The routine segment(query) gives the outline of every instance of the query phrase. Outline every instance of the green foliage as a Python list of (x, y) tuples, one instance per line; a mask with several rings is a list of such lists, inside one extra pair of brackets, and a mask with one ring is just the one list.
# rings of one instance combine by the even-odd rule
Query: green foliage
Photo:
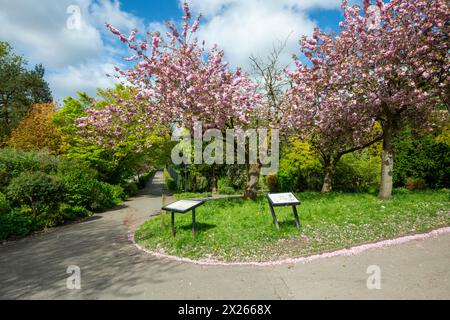
[(117, 205), (123, 201), (126, 197), (126, 196), (122, 187), (118, 185), (112, 185), (105, 182), (99, 182), (96, 186), (94, 190), (96, 194), (94, 206), (97, 210), (103, 210), (111, 208)]
[[(108, 209), (116, 205), (127, 197), (122, 187), (109, 184), (98, 180), (98, 173), (85, 162), (59, 157), (52, 156), (44, 152), (31, 151), (27, 152), (10, 149), (1, 149), (0, 154), (0, 214), (4, 223), (0, 228), (0, 239), (11, 236), (19, 236), (24, 235), (34, 230), (55, 226), (66, 220), (71, 220), (89, 215), (91, 211)], [(17, 229), (13, 224), (17, 222)]]
[(172, 178), (166, 168), (165, 167), (163, 173), (164, 181), (164, 185), (166, 190), (171, 191), (177, 191), (177, 185), (176, 181)]
[(5, 214), (0, 214), (0, 239), (5, 239), (16, 236), (24, 236), (28, 234), (32, 229), (32, 219), (28, 216), (18, 215), (14, 213), (9, 213)]
[[(394, 149), (395, 163), (393, 179), (396, 187), (406, 186), (408, 178), (417, 179), (423, 179), (428, 187), (433, 188), (446, 188), (450, 187), (450, 145), (446, 143), (446, 139), (443, 134), (436, 136), (436, 133), (420, 134), (415, 132), (410, 129), (405, 129), (398, 134), (394, 141)], [(446, 128), (442, 128), (441, 131), (445, 132)]]
[(196, 193), (190, 192), (181, 192), (183, 193), (178, 193), (174, 194), (174, 198), (176, 199), (180, 199), (199, 198), (203, 198), (212, 197), (212, 193), (210, 192), (199, 192), (201, 193), (195, 192)]
[(336, 167), (334, 178), (334, 189), (337, 190), (349, 192), (375, 192), (379, 186), (380, 181), (381, 163), (380, 157), (370, 155), (368, 150), (362, 150), (360, 151), (344, 155), (338, 163)]
[(7, 189), (7, 197), (13, 207), (21, 207), (28, 206), (30, 210), (27, 212), (31, 215), (34, 225), (38, 227), (46, 227), (57, 224), (60, 220), (56, 212), (60, 203), (64, 198), (64, 185), (62, 181), (55, 177), (42, 172), (23, 172), (18, 176), (12, 179)]
[(89, 109), (101, 109), (113, 102), (116, 97), (120, 97), (126, 100), (132, 95), (132, 89), (119, 85), (116, 88), (107, 90), (99, 90), (98, 94), (101, 98), (96, 100), (89, 97), (84, 93), (78, 93), (78, 99), (70, 97), (64, 100), (64, 104), (61, 110), (54, 115), (53, 120), (54, 125), (62, 132), (66, 147), (66, 153), (69, 158), (87, 162), (98, 171), (101, 180), (114, 184), (119, 184), (132, 178), (136, 173), (149, 164), (156, 166), (163, 165), (170, 154), (172, 143), (169, 136), (159, 132), (159, 128), (155, 128), (154, 132), (148, 134), (152, 143), (151, 147), (147, 149), (143, 149), (138, 139), (131, 134), (125, 139), (114, 149), (109, 148), (92, 143), (83, 138), (78, 132), (77, 123), (77, 119), (86, 116)]
[(42, 65), (37, 65), (31, 70), (26, 70), (27, 61), (22, 57), (14, 54), (11, 47), (8, 43), (0, 41), (0, 103), (2, 110), (0, 117), (1, 126), (0, 127), (0, 141), (4, 139), (18, 124), (22, 118), (33, 104), (50, 102), (52, 99), (48, 84), (44, 79), (44, 75), (45, 71)]
[(246, 165), (232, 164), (234, 165), (227, 165), (226, 168), (225, 172), (225, 176), (229, 178), (230, 182), (230, 184), (234, 189), (239, 190), (244, 190), (246, 186), (248, 178)]
[(139, 187), (137, 183), (135, 182), (127, 182), (129, 183), (122, 184), (123, 191), (126, 195), (131, 196), (136, 196), (139, 192)]
[(218, 179), (217, 188), (219, 194), (223, 194), (228, 195), (236, 194), (236, 190), (234, 189), (233, 184), (230, 178), (226, 177), (223, 177)]
[(277, 174), (278, 182), (278, 191), (284, 191), (307, 190), (320, 190), (323, 180), (323, 169), (318, 157), (317, 157), (309, 144), (295, 139), (283, 145), (282, 144), (281, 153), (280, 166)]
[(26, 171), (40, 171), (49, 174), (55, 173), (57, 169), (57, 157), (47, 154), (49, 153), (38, 151), (32, 151), (28, 152), (6, 148), (4, 149), (0, 149), (0, 191), (4, 191), (11, 179)]
[(141, 189), (145, 188), (149, 181), (157, 170), (154, 167), (147, 172), (139, 176), (138, 181), (138, 185), (139, 189)]
[(5, 194), (4, 194), (0, 192), (0, 215), (8, 213), (10, 210), (11, 209), (8, 201)]
[(398, 188), (394, 188), (393, 193), (395, 195), (402, 195), (411, 193), (411, 191), (404, 187), (400, 187)]
[(269, 189), (270, 192), (274, 192), (277, 191), (278, 187), (278, 177), (275, 175), (268, 175), (264, 177), (264, 179), (265, 183)]
[(73, 206), (66, 204), (62, 204), (60, 207), (59, 211), (62, 216), (65, 220), (73, 220), (78, 219), (84, 217), (90, 216), (92, 213), (84, 207), (82, 206)]
[(66, 203), (72, 206), (82, 206), (90, 210), (97, 210), (103, 207), (101, 201), (99, 201), (99, 197), (104, 197), (98, 195), (99, 182), (96, 178), (97, 176), (97, 172), (89, 167), (87, 164), (80, 161), (66, 159), (59, 162), (58, 169), (58, 175), (64, 183), (65, 189), (64, 198)]

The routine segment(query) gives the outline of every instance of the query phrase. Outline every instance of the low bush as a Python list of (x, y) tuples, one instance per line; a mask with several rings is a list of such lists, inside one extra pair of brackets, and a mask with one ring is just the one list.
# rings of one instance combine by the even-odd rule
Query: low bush
[(275, 175), (268, 175), (264, 177), (265, 183), (269, 189), (270, 192), (276, 192), (278, 188), (278, 177)]
[(121, 186), (112, 185), (97, 180), (97, 172), (89, 167), (86, 163), (73, 160), (61, 160), (58, 167), (58, 175), (64, 183), (65, 188), (64, 201), (69, 205), (75, 207), (83, 207), (90, 211), (102, 210), (110, 208), (119, 203), (126, 198), (126, 194)]
[(22, 172), (19, 176), (12, 179), (7, 189), (7, 197), (13, 207), (18, 208), (29, 207), (28, 213), (31, 217), (35, 227), (43, 226), (45, 227), (53, 225), (59, 221), (57, 210), (60, 203), (64, 198), (65, 191), (63, 182), (57, 178), (42, 172)]
[(278, 191), (285, 191), (321, 190), (323, 181), (323, 169), (318, 157), (313, 151), (309, 144), (298, 140), (294, 140), (282, 146), (279, 168), (277, 175), (278, 183)]
[[(448, 134), (449, 130), (442, 129), (441, 135), (436, 135), (440, 132), (426, 134), (415, 132), (411, 128), (407, 128), (397, 134), (394, 140), (394, 165), (393, 180), (396, 187), (408, 186), (408, 180), (415, 179), (423, 179), (429, 188), (437, 189), (450, 187), (450, 144), (446, 142), (448, 138)], [(444, 137), (447, 133), (447, 138)]]
[(94, 210), (105, 210), (111, 208), (120, 203), (126, 198), (124, 191), (122, 187), (117, 185), (112, 185), (104, 182), (100, 182), (96, 184), (94, 189), (95, 201), (93, 204)]
[(89, 166), (84, 163), (73, 160), (61, 160), (58, 165), (58, 175), (63, 182), (65, 187), (64, 200), (66, 203), (72, 206), (82, 206), (90, 210), (97, 210), (97, 198), (96, 189), (98, 182), (96, 178), (97, 174), (95, 170), (89, 168)]
[(84, 217), (90, 216), (92, 213), (84, 207), (82, 206), (73, 206), (66, 204), (62, 204), (59, 211), (64, 220), (73, 220)]
[(350, 192), (374, 192), (378, 189), (380, 181), (381, 163), (380, 157), (370, 155), (367, 149), (362, 151), (344, 155), (337, 165), (335, 173), (333, 186), (335, 190)]
[(38, 151), (32, 151), (28, 152), (6, 148), (4, 149), (0, 149), (0, 191), (4, 191), (12, 178), (19, 176), (22, 172), (29, 171), (40, 171), (49, 174), (56, 173), (58, 161), (57, 157), (47, 154), (49, 153)]
[(172, 178), (166, 168), (164, 168), (164, 174), (163, 172), (164, 179), (164, 183), (166, 190), (170, 191), (174, 191), (178, 190), (176, 181)]
[(0, 215), (5, 214), (10, 212), (10, 208), (9, 203), (6, 197), (6, 195), (0, 192)]
[(30, 233), (33, 228), (32, 223), (31, 217), (28, 216), (18, 215), (12, 212), (10, 213), (0, 214), (0, 239), (6, 239), (11, 237), (15, 237), (24, 236)]
[(235, 194), (236, 192), (231, 181), (228, 177), (223, 177), (218, 179), (217, 188), (219, 194), (223, 194), (228, 195)]
[(134, 182), (130, 182), (122, 185), (123, 191), (126, 195), (130, 196), (134, 196), (138, 194), (139, 190), (138, 184)]
[(208, 179), (204, 176), (196, 176), (195, 179), (195, 183), (196, 191), (200, 192), (204, 192), (208, 190), (209, 186)]
[(406, 177), (406, 182), (405, 184), (407, 189), (411, 191), (416, 190), (421, 190), (426, 188), (427, 186), (425, 179), (421, 178), (417, 178), (409, 177), (407, 179)]
[(144, 174), (140, 175), (138, 181), (138, 185), (139, 189), (141, 189), (145, 188), (149, 181), (152, 177), (156, 171), (157, 170), (153, 169), (151, 170), (150, 170)]

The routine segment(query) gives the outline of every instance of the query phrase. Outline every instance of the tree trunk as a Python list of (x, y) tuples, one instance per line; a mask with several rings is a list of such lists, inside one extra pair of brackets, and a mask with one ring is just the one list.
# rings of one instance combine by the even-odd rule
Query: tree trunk
[(260, 164), (250, 164), (248, 170), (248, 180), (246, 188), (244, 195), (244, 198), (254, 200), (256, 200), (257, 194), (259, 187), (259, 181), (261, 166)]
[(325, 174), (322, 188), (321, 192), (323, 193), (327, 193), (332, 191), (332, 187), (333, 179), (336, 163), (338, 162), (339, 158), (335, 159), (331, 157), (329, 160), (325, 160), (324, 162), (325, 168)]
[(192, 191), (193, 193), (197, 192), (197, 177), (195, 174), (192, 179)]
[(211, 184), (211, 192), (214, 194), (218, 193), (217, 192), (217, 179), (215, 170), (215, 166), (213, 165), (212, 169)]
[(381, 179), (381, 183), (378, 197), (381, 199), (386, 199), (390, 198), (392, 194), (393, 184), (393, 160), (394, 162), (392, 141), (393, 133), (393, 126), (392, 119), (388, 119), (383, 127), (383, 136), (384, 134), (383, 143), (382, 162)]
[(325, 175), (323, 184), (321, 192), (324, 193), (328, 193), (332, 191), (332, 183), (334, 171), (334, 168), (331, 166), (333, 165), (327, 165), (325, 169)]

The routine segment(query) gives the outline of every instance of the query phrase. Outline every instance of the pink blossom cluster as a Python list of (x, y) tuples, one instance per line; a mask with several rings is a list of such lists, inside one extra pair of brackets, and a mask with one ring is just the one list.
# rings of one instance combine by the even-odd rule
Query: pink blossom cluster
[(198, 29), (201, 16), (193, 21), (187, 2), (183, 7), (184, 11), (181, 32), (174, 23), (166, 22), (167, 30), (164, 36), (157, 32), (147, 32), (144, 39), (138, 40), (138, 30), (133, 30), (130, 36), (126, 36), (107, 22), (106, 27), (135, 53), (126, 60), (135, 62), (133, 68), (122, 70), (116, 66), (116, 71), (130, 83), (137, 92), (132, 102), (145, 106), (145, 112), (138, 112), (130, 106), (124, 108), (124, 105), (111, 106), (100, 111), (94, 111), (88, 117), (80, 119), (79, 128), (88, 128), (85, 135), (96, 136), (121, 137), (120, 122), (138, 118), (146, 124), (156, 123), (169, 125), (175, 121), (190, 128), (196, 120), (202, 121), (205, 127), (223, 129), (228, 126), (245, 125), (254, 107), (262, 101), (256, 90), (257, 85), (248, 78), (239, 68), (233, 73), (223, 59), (224, 53), (215, 46), (209, 51), (205, 49), (204, 43), (200, 45), (195, 35)]
[(301, 51), (309, 61), (306, 65), (294, 56), (297, 68), (293, 71), (286, 70), (294, 85), (288, 94), (290, 103), (283, 124), (286, 131), (313, 136), (324, 150), (344, 149), (354, 145), (358, 145), (372, 138), (370, 133), (374, 123), (379, 122), (383, 127), (388, 121), (395, 122), (394, 126), (407, 119), (418, 125), (426, 125), (430, 110), (441, 104), (449, 104), (449, 84), (450, 72), (449, 43), (450, 13), (448, 0), (422, 0), (418, 1), (392, 0), (385, 4), (381, 0), (377, 0), (374, 5), (379, 6), (380, 22), (378, 28), (369, 28), (367, 20), (371, 18), (367, 10), (371, 4), (371, 0), (364, 0), (363, 10), (358, 6), (351, 6), (344, 0), (342, 6), (345, 19), (340, 24), (340, 30), (337, 35), (328, 34), (316, 29), (312, 37), (303, 37), (300, 42)]

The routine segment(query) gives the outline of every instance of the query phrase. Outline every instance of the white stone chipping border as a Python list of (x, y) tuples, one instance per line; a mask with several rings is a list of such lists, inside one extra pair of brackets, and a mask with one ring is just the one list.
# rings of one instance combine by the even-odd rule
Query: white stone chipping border
[(139, 249), (157, 258), (180, 262), (190, 263), (199, 265), (222, 266), (271, 266), (287, 264), (302, 264), (311, 262), (316, 260), (341, 256), (351, 256), (356, 255), (371, 249), (382, 248), (402, 244), (416, 240), (421, 240), (434, 237), (443, 234), (450, 233), (450, 227), (444, 227), (425, 233), (403, 236), (398, 238), (360, 245), (344, 249), (340, 249), (335, 251), (294, 258), (289, 258), (280, 260), (263, 262), (225, 262), (207, 259), (197, 260), (168, 255), (152, 251), (145, 248), (136, 243), (134, 239), (134, 232), (130, 231), (128, 233), (128, 239)]

